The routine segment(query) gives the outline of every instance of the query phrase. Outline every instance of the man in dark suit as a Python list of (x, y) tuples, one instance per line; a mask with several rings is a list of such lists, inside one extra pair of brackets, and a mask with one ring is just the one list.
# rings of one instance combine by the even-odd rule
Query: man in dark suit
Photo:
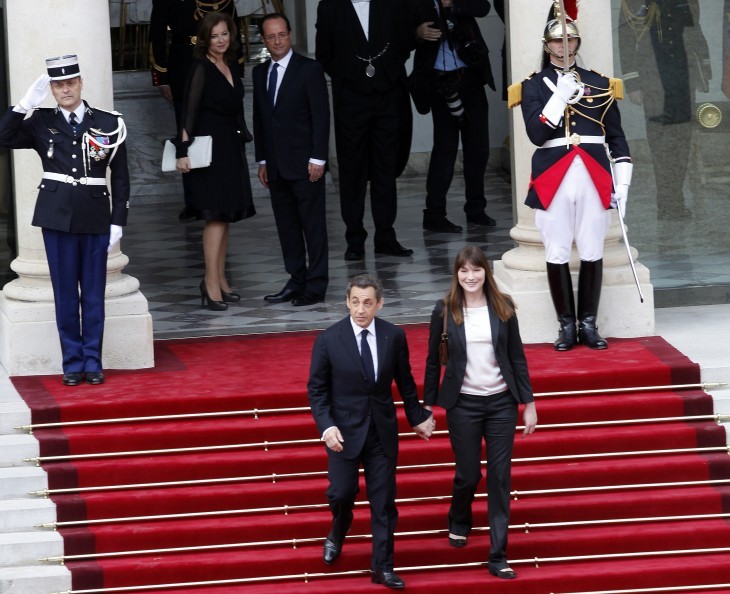
[(394, 226), (397, 210), (396, 179), (405, 166), (410, 149), (412, 120), (404, 64), (410, 54), (412, 35), (408, 28), (405, 0), (323, 0), (318, 4), (316, 44), (316, 57), (332, 80), (332, 87), (336, 145), (339, 171), (341, 214), (346, 227), (346, 260), (360, 260), (364, 258), (364, 245), (367, 234), (363, 224), (367, 184), (370, 180), (371, 209), (375, 228), (374, 253), (405, 257), (414, 252), (398, 243)]
[[(41, 75), (16, 106), (10, 108), (0, 121), (0, 147), (34, 149), (41, 158), (44, 171), (31, 224), (42, 228), (52, 284), (63, 360), (63, 384), (71, 386), (79, 385), (84, 379), (92, 385), (105, 382), (101, 358), (104, 321), (107, 253), (122, 238), (122, 227), (126, 224), (130, 186), (125, 143), (126, 129), (119, 113), (90, 108), (81, 98), (83, 84), (76, 55), (46, 60), (48, 74)], [(48, 94), (49, 82), (51, 91), (58, 105), (54, 108), (39, 108)], [(108, 168), (111, 172), (111, 200), (106, 178)]]
[(347, 286), (347, 306), (351, 314), (319, 335), (313, 348), (308, 389), (309, 402), (320, 434), (327, 447), (329, 484), (327, 496), (333, 517), (332, 525), (324, 545), (323, 560), (330, 565), (340, 554), (344, 539), (351, 525), (355, 498), (358, 492), (359, 466), (363, 464), (371, 513), (372, 549), (372, 581), (394, 589), (404, 588), (404, 582), (393, 570), (393, 540), (397, 518), (395, 477), (398, 448), (398, 423), (391, 389), (394, 380), (404, 402), (405, 413), (409, 423), (420, 437), (428, 440), (435, 427), (432, 415), (419, 404), (416, 386), (411, 373), (406, 337), (404, 330), (375, 317), (383, 304), (382, 285), (378, 279), (369, 275), (358, 275)]
[(266, 301), (273, 303), (291, 301), (294, 306), (312, 305), (323, 300), (328, 284), (328, 252), (324, 171), (328, 150), (329, 126), (329, 99), (322, 64), (293, 52), (291, 45), (291, 29), (287, 16), (272, 12), (261, 21), (260, 30), (271, 59), (253, 69), (254, 96), (253, 115), (256, 159), (259, 163), (258, 179), (269, 191), (286, 270), (291, 278), (280, 292), (265, 297)]
[[(162, 96), (174, 106), (177, 130), (181, 116), (184, 91), (190, 69), (193, 62), (193, 51), (197, 38), (197, 32), (199, 24), (205, 14), (212, 11), (227, 13), (238, 23), (238, 17), (234, 0), (221, 0), (217, 2), (198, 0), (152, 0), (152, 11), (150, 17), (149, 42), (150, 46), (150, 61), (153, 86), (158, 87)], [(194, 211), (188, 207), (187, 176), (182, 176), (186, 205), (179, 215), (180, 220), (195, 218)], [(239, 49), (240, 74), (243, 78), (244, 63), (243, 50)]]
[(446, 203), (448, 191), (453, 177), (460, 136), (463, 149), (463, 170), (465, 186), (465, 210), (467, 222), (478, 225), (494, 226), (497, 222), (485, 212), (486, 204), (484, 178), (489, 152), (488, 103), (484, 85), (495, 88), (487, 47), (475, 18), (487, 16), (491, 4), (486, 0), (411, 0), (413, 27), (418, 41), (414, 58), (414, 76), (428, 82), (422, 86), (425, 95), (422, 111), (430, 110), (433, 122), (434, 140), (426, 183), (426, 205), (423, 218), (423, 229), (436, 232), (460, 233), (462, 228), (447, 219)]

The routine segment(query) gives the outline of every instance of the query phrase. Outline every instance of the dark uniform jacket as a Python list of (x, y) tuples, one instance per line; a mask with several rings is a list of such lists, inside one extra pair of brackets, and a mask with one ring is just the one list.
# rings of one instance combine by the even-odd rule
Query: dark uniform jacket
[[(15, 149), (34, 149), (40, 157), (44, 171), (67, 175), (76, 179), (84, 177), (106, 178), (107, 168), (111, 170), (111, 210), (109, 188), (103, 185), (84, 185), (45, 179), (41, 179), (32, 225), (64, 232), (99, 234), (109, 233), (110, 224), (126, 226), (130, 189), (126, 145), (120, 144), (112, 160), (112, 150), (104, 147), (117, 141), (118, 134), (110, 134), (118, 129), (121, 119), (118, 114), (90, 108), (84, 101), (86, 112), (75, 137), (60, 108), (37, 108), (28, 119), (24, 114), (8, 110), (0, 121), (0, 146)], [(82, 151), (82, 134), (91, 128), (91, 143), (87, 161)], [(84, 160), (88, 168), (84, 172)]]
[(313, 347), (308, 390), (309, 403), (320, 435), (330, 427), (337, 426), (344, 439), (342, 452), (334, 452), (328, 449), (328, 454), (348, 459), (357, 457), (362, 450), (371, 421), (375, 426), (383, 449), (388, 457), (396, 457), (398, 450), (398, 423), (392, 389), (394, 380), (404, 403), (405, 414), (411, 426), (419, 425), (430, 417), (431, 413), (420, 406), (416, 386), (411, 373), (406, 335), (403, 329), (375, 317), (378, 369), (376, 382), (373, 386), (367, 378), (349, 316), (319, 334)]
[[(441, 370), (439, 359), (439, 345), (443, 328), (443, 301), (439, 299), (432, 313), (430, 327), (424, 386), (423, 400), (425, 405), (437, 405), (447, 409), (452, 408), (457, 402), (464, 379), (468, 355), (464, 323), (456, 325), (452, 315), (448, 313), (447, 325), (449, 358), (440, 387), (439, 382)], [(500, 320), (490, 307), (490, 325), (496, 359), (502, 376), (510, 392), (518, 403), (523, 404), (533, 402), (534, 398), (516, 314), (506, 321)]]
[[(490, 12), (490, 2), (486, 0), (453, 0), (453, 13), (456, 24), (455, 43), (457, 53), (461, 58), (460, 49), (466, 43), (478, 44), (484, 52), (480, 60), (467, 66), (479, 74), (484, 84), (495, 90), (495, 85), (488, 54), (488, 49), (475, 17), (484, 17)], [(441, 25), (443, 40), (445, 35), (444, 28), (444, 21), (440, 18), (433, 0), (411, 0), (411, 36), (419, 25), (425, 22), (433, 22), (437, 25)], [(417, 40), (413, 66), (414, 72), (432, 72), (441, 46), (440, 42), (429, 42)]]
[(275, 106), (271, 107), (267, 95), (267, 80), (271, 59), (255, 67), (252, 74), (254, 89), (253, 118), (256, 161), (266, 161), (268, 179), (274, 181), (280, 176), (287, 180), (308, 179), (309, 158), (326, 161), (328, 156), (329, 126), (330, 122), (329, 99), (322, 64), (293, 52), (279, 89)]
[[(186, 81), (193, 59), (193, 49), (200, 21), (206, 12), (212, 11), (211, 2), (207, 1), (198, 6), (197, 0), (153, 0), (149, 34), (152, 77), (154, 86), (170, 85), (173, 96), (177, 99), (182, 99)], [(234, 0), (221, 0), (217, 6), (216, 11), (230, 14), (236, 23), (239, 23)], [(243, 49), (239, 49), (240, 73), (243, 77)], [(169, 29), (170, 43), (168, 48), (168, 27)]]
[[(546, 76), (556, 85), (558, 76), (555, 67), (549, 67), (522, 82), (521, 97), (522, 111), (528, 137), (538, 147), (553, 139), (566, 139), (566, 144), (551, 148), (538, 148), (533, 154), (530, 186), (525, 204), (533, 208), (547, 209), (575, 155), (580, 154), (593, 180), (604, 207), (609, 208), (613, 186), (609, 159), (604, 144), (577, 144), (567, 141), (566, 137), (576, 136), (604, 136), (614, 161), (630, 160), (630, 152), (621, 124), (621, 119), (616, 100), (623, 96), (620, 80), (608, 78), (596, 72), (577, 67), (573, 69), (585, 86), (585, 96), (577, 103), (566, 108), (566, 116), (557, 127), (539, 117), (554, 92), (543, 81)], [(510, 101), (510, 107), (514, 107), (515, 102)]]

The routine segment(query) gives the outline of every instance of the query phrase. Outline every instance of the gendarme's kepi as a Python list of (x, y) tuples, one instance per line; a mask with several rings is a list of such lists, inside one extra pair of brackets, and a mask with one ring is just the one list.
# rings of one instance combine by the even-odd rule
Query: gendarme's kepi
[(51, 80), (64, 80), (80, 76), (80, 72), (77, 55), (67, 55), (63, 56), (46, 59), (47, 72)]

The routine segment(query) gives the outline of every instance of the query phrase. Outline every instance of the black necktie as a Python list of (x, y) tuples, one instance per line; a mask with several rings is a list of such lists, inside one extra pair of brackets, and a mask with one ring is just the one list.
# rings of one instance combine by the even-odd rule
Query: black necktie
[(361, 349), (360, 351), (367, 378), (373, 385), (375, 382), (375, 372), (372, 354), (367, 339), (369, 331), (366, 329), (361, 332)]
[(74, 134), (75, 136), (77, 132), (76, 127), (78, 124), (77, 118), (75, 113), (73, 111), (69, 116), (69, 123), (71, 126)]
[(272, 66), (269, 76), (267, 94), (268, 100), (271, 106), (273, 107), (275, 103), (277, 80), (278, 80), (278, 70), (279, 64), (275, 62)]

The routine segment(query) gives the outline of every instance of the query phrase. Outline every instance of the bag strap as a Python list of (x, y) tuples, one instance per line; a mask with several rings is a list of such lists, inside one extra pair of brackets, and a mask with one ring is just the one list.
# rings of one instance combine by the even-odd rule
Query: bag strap
[(444, 301), (444, 306), (442, 311), (443, 313), (443, 329), (441, 339), (444, 340), (448, 340), (447, 327), (447, 322), (448, 310), (446, 306), (446, 303)]

